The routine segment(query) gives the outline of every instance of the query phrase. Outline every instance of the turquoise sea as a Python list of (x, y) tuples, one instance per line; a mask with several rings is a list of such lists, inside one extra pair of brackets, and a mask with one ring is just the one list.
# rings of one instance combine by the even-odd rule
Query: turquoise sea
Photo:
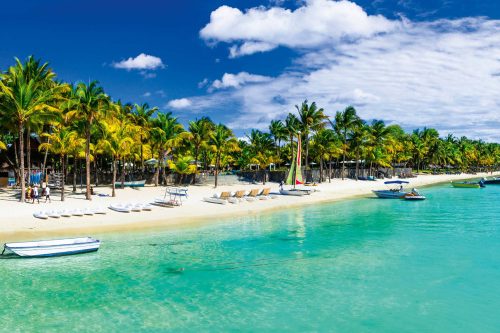
[(0, 332), (227, 332), (500, 332), (500, 186), (490, 186), (484, 189), (455, 189), (446, 184), (422, 189), (429, 199), (422, 202), (411, 202), (365, 198), (217, 221), (208, 225), (163, 231), (96, 235), (104, 242), (98, 253), (45, 259), (20, 259), (0, 260)]

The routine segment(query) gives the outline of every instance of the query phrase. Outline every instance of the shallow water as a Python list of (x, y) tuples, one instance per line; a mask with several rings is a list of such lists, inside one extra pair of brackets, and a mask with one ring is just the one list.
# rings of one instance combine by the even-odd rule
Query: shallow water
[(445, 185), (423, 189), (429, 200), (421, 202), (407, 202), (398, 200), (360, 199), (224, 220), (202, 227), (146, 233), (99, 235), (103, 243), (98, 253), (55, 258), (0, 260), (0, 286), (2, 305), (0, 309), (0, 331), (19, 332), (76, 331), (102, 332), (223, 331), (289, 331), (368, 332), (492, 332), (500, 330), (500, 295), (500, 212), (499, 208), (500, 186), (490, 186), (484, 189), (455, 189)]

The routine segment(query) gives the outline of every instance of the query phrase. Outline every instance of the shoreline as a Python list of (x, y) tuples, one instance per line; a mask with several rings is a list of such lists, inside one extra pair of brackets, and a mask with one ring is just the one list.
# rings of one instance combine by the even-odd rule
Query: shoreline
[[(345, 200), (361, 198), (371, 194), (373, 189), (381, 189), (385, 187), (384, 180), (370, 181), (363, 181), (332, 179), (331, 183), (327, 181), (315, 187), (321, 191), (302, 197), (280, 196), (274, 199), (223, 205), (203, 202), (202, 198), (224, 191), (248, 190), (256, 188), (270, 187), (273, 193), (278, 191), (278, 183), (222, 186), (215, 189), (211, 186), (189, 186), (189, 197), (180, 207), (168, 208), (154, 206), (153, 211), (136, 213), (121, 213), (109, 210), (107, 206), (111, 203), (126, 202), (148, 202), (164, 193), (165, 187), (146, 187), (138, 189), (119, 189), (115, 198), (94, 196), (91, 202), (86, 201), (82, 192), (71, 193), (71, 188), (67, 187), (68, 194), (65, 202), (61, 202), (57, 193), (52, 195), (52, 203), (22, 204), (12, 197), (18, 190), (0, 190), (0, 238), (0, 242), (52, 238), (60, 236), (75, 236), (83, 234), (151, 231), (207, 225), (216, 221), (253, 214), (270, 213), (274, 211), (318, 204), (332, 203)], [(74, 208), (99, 207), (106, 206), (107, 215), (85, 216), (43, 220), (32, 217), (33, 212), (40, 210), (56, 210)], [(453, 181), (485, 177), (498, 176), (500, 171), (492, 174), (460, 175), (420, 175), (416, 178), (404, 179), (410, 182), (409, 187), (423, 188)], [(110, 194), (111, 188), (98, 186), (95, 191), (102, 194)]]

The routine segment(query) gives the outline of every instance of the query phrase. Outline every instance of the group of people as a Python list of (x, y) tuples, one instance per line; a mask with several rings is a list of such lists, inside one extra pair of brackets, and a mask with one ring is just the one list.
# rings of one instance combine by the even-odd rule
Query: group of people
[(41, 189), (41, 195), (39, 191), (38, 185), (34, 185), (33, 187), (29, 186), (26, 190), (26, 198), (29, 203), (29, 200), (32, 200), (33, 205), (36, 199), (39, 204), (40, 202), (40, 196), (45, 197), (45, 201), (46, 203), (48, 199), (48, 201), (51, 202), (50, 195), (50, 189), (47, 185)]

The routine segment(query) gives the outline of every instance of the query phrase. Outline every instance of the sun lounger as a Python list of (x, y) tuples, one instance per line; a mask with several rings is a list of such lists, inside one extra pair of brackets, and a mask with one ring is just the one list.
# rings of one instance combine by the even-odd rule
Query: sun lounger
[(221, 204), (231, 203), (235, 204), (239, 202), (239, 200), (231, 195), (231, 192), (221, 192), (220, 196), (216, 194), (215, 193), (213, 197), (204, 198), (203, 200), (207, 202)]
[(247, 202), (248, 201), (252, 201), (256, 200), (258, 196), (261, 191), (262, 190), (256, 189), (252, 189), (246, 197)]
[(270, 194), (271, 188), (264, 188), (260, 194), (257, 197), (261, 200), (275, 199), (278, 197)]

